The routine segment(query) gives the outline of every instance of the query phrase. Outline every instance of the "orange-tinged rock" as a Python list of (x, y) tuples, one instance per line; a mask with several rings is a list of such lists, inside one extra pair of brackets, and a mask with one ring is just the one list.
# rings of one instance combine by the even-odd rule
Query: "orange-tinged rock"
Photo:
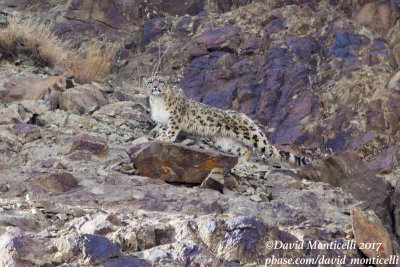
[[(382, 225), (378, 217), (374, 213), (370, 214), (363, 213), (359, 208), (353, 208), (351, 211), (351, 217), (353, 225), (354, 238), (359, 248), (367, 257), (372, 258), (390, 258), (391, 255), (393, 257), (398, 254), (394, 250), (391, 237), (389, 233), (385, 229)], [(382, 264), (377, 264), (377, 266), (389, 266)]]
[(152, 178), (158, 178), (170, 182), (201, 183), (214, 168), (221, 168), (225, 175), (237, 162), (237, 157), (227, 154), (212, 150), (206, 150), (174, 143), (157, 141), (153, 141), (131, 146), (126, 149), (130, 157), (132, 162), (141, 173)]

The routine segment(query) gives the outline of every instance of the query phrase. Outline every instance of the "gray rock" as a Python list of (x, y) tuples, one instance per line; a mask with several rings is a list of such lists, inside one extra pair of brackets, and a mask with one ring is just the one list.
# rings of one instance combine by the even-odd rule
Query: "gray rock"
[(15, 101), (28, 100), (35, 100), (46, 99), (50, 95), (51, 91), (59, 90), (63, 90), (65, 87), (65, 79), (59, 76), (52, 76), (44, 78), (41, 78), (35, 75), (27, 73), (29, 74), (26, 76), (17, 76), (4, 83), (4, 87), (6, 90), (0, 92), (0, 97), (5, 101), (10, 103)]
[(22, 106), (17, 104), (12, 104), (7, 107), (0, 107), (0, 125), (10, 124), (25, 123), (26, 123), (31, 119), (32, 115), (24, 110)]
[(138, 228), (136, 232), (137, 244), (138, 249), (141, 250), (145, 250), (153, 247), (156, 246), (155, 231), (153, 226), (149, 225), (145, 225)]
[(83, 250), (82, 248), (83, 256), (91, 262), (103, 261), (109, 258), (117, 257), (119, 254), (119, 248), (118, 244), (111, 243), (110, 240), (105, 237), (101, 236), (94, 235), (88, 234), (84, 234)]
[(223, 170), (218, 168), (213, 168), (210, 173), (202, 183), (200, 186), (200, 188), (204, 188), (213, 189), (218, 191), (222, 193), (224, 185), (224, 177)]
[(94, 86), (86, 84), (69, 89), (65, 90), (60, 97), (60, 108), (64, 109), (77, 114), (92, 113), (102, 106), (106, 105), (109, 101), (105, 98), (100, 90)]
[(11, 228), (6, 228), (7, 232), (1, 234), (0, 237), (0, 249), (5, 249), (18, 251), (22, 251), (23, 247), (23, 233), (20, 229), (9, 227)]
[(80, 235), (76, 233), (73, 233), (60, 237), (53, 241), (58, 251), (54, 256), (54, 260), (60, 262), (66, 262), (70, 261), (80, 253), (83, 246), (83, 240)]

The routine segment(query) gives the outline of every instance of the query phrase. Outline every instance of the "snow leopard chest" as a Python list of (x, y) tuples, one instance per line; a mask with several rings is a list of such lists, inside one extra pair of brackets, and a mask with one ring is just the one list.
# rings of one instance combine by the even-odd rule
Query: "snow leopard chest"
[(170, 111), (167, 108), (164, 101), (160, 97), (150, 96), (151, 115), (153, 120), (163, 125), (167, 124), (171, 115)]

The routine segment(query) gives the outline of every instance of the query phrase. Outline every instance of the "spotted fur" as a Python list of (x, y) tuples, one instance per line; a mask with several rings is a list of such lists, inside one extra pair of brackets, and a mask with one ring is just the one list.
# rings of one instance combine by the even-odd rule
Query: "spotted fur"
[(224, 152), (231, 153), (240, 157), (240, 162), (246, 162), (254, 150), (261, 152), (263, 154), (287, 161), (300, 166), (308, 163), (312, 160), (309, 158), (297, 156), (292, 153), (278, 150), (268, 142), (267, 138), (255, 123), (244, 114), (229, 110), (223, 110), (200, 103), (186, 97), (180, 88), (169, 86), (162, 76), (153, 76), (145, 81), (150, 97), (152, 119), (161, 125), (159, 135), (159, 140), (170, 141), (175, 141), (180, 131), (199, 136), (209, 138), (214, 144), (216, 148)]

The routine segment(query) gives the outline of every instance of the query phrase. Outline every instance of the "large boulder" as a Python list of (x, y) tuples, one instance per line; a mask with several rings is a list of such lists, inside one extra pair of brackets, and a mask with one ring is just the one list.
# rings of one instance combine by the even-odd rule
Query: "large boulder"
[(239, 34), (242, 28), (235, 26), (228, 26), (214, 30), (209, 31), (202, 34), (196, 38), (196, 42), (201, 45), (205, 46), (208, 50), (215, 51), (215, 50), (234, 51), (237, 49), (240, 43)]
[(37, 185), (43, 190), (47, 192), (58, 193), (62, 193), (72, 189), (78, 186), (78, 182), (74, 176), (67, 172), (55, 172), (57, 173), (41, 174), (31, 178), (30, 182)]
[(60, 97), (60, 108), (66, 110), (70, 111), (77, 114), (92, 113), (98, 109), (102, 106), (106, 105), (110, 102), (108, 100), (98, 88), (94, 86), (89, 84), (84, 84), (86, 85), (81, 85), (64, 91)]
[(346, 191), (350, 193), (357, 199), (366, 202), (369, 208), (375, 211), (375, 212), (388, 227), (392, 226), (391, 203), (391, 187), (373, 173), (363, 161), (356, 152), (337, 152), (322, 160), (317, 160), (306, 166), (298, 172), (299, 176), (309, 180), (328, 183), (334, 186), (343, 188)]
[(51, 76), (43, 78), (31, 75), (19, 77), (14, 77), (3, 84), (4, 90), (0, 91), (0, 96), (4, 101), (9, 103), (14, 101), (29, 100), (40, 100), (49, 99), (51, 94), (54, 94), (55, 92), (64, 90), (66, 85), (65, 78), (58, 76)]
[[(370, 259), (379, 258), (388, 259), (392, 261), (388, 264), (376, 264), (376, 266), (389, 266), (396, 263), (395, 256), (399, 254), (398, 247), (393, 242), (390, 234), (381, 224), (380, 220), (374, 213), (370, 214), (363, 212), (359, 208), (355, 208), (351, 210), (351, 215), (353, 226), (354, 235), (354, 239), (357, 245), (362, 252)], [(391, 260), (392, 257), (395, 260)]]
[(202, 183), (211, 171), (215, 168), (223, 169), (225, 175), (237, 162), (237, 157), (231, 155), (210, 150), (206, 150), (168, 142), (154, 141), (131, 146), (126, 149), (134, 166), (144, 175), (154, 178), (158, 178), (169, 182)]

